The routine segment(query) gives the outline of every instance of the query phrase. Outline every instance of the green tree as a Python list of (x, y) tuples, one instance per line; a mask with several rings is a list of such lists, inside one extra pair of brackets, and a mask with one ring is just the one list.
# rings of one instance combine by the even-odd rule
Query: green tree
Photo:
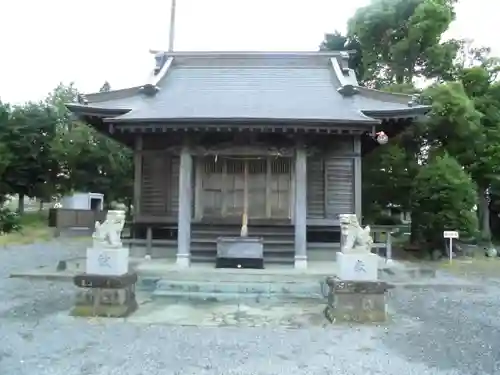
[(400, 84), (413, 82), (414, 78), (420, 77), (431, 78), (447, 78), (453, 70), (453, 65), (457, 52), (461, 45), (459, 41), (453, 40), (442, 42), (442, 36), (455, 18), (454, 6), (457, 0), (372, 0), (370, 4), (359, 9), (348, 23), (348, 37), (359, 41), (362, 50), (365, 78), (374, 86), (382, 86), (394, 83)]
[[(13, 156), (10, 151), (8, 144), (4, 138), (0, 136), (0, 176), (3, 176), (4, 171), (8, 166), (13, 158)], [(8, 125), (9, 120), (10, 116), (10, 107), (0, 101), (0, 129), (5, 129)], [(4, 202), (5, 196), (10, 190), (3, 179), (4, 178), (0, 178), (0, 205)]]
[(350, 51), (349, 62), (349, 67), (354, 70), (359, 81), (361, 82), (364, 76), (364, 69), (362, 59), (362, 49), (359, 41), (354, 38), (349, 38), (343, 35), (340, 32), (336, 31), (333, 33), (329, 33), (325, 34), (324, 39), (320, 45), (320, 51)]
[(54, 179), (58, 172), (58, 165), (52, 154), (51, 147), (56, 134), (56, 127), (57, 117), (54, 111), (43, 103), (35, 103), (31, 102), (20, 106), (13, 107), (8, 122), (0, 130), (0, 142), (8, 149), (8, 153), (13, 156), (4, 170), (2, 175), (2, 179), (6, 185), (8, 192), (19, 195), (19, 211), (22, 215), (24, 211), (24, 196), (36, 197), (42, 190), (45, 194), (53, 189)]
[[(78, 94), (77, 89), (71, 84), (67, 86), (60, 84), (47, 98), (46, 102), (53, 106), (58, 114), (58, 136), (53, 145), (53, 151), (59, 161), (60, 172), (57, 185), (59, 194), (63, 194), (73, 191), (99, 192), (104, 194), (106, 203), (114, 201), (120, 201), (130, 205), (133, 176), (132, 152), (123, 145), (96, 131), (89, 126), (75, 119), (68, 110), (64, 104), (76, 101)], [(110, 91), (112, 86), (106, 81), (99, 91)]]
[(411, 200), (408, 191), (410, 191), (413, 185), (413, 180), (415, 173), (415, 168), (411, 168), (412, 164), (408, 159), (409, 154), (400, 144), (397, 140), (392, 140), (389, 144), (383, 147), (379, 147), (365, 157), (363, 161), (363, 178), (365, 182), (363, 185), (363, 211), (365, 219), (371, 222), (377, 223), (381, 211), (391, 205), (395, 205), (399, 207), (403, 210), (410, 210)]
[(445, 149), (450, 155), (454, 156), (472, 177), (478, 187), (478, 212), (483, 240), (487, 241), (491, 240), (490, 217), (490, 191), (495, 182), (500, 180), (500, 85), (495, 82), (497, 66), (491, 59), (485, 59), (481, 65), (463, 69), (458, 73), (457, 77), (460, 81), (431, 88), (428, 92), (433, 99), (431, 120), (428, 124), (428, 138), (433, 140), (433, 149)]
[(75, 102), (78, 95), (78, 91), (73, 83), (66, 85), (60, 82), (57, 87), (48, 94), (45, 100), (46, 105), (52, 108), (56, 112), (57, 122), (57, 129), (59, 133), (67, 130), (71, 130), (76, 121), (64, 105), (67, 103)]
[(412, 191), (412, 228), (415, 232), (417, 238), (421, 244), (425, 244), (429, 250), (443, 248), (443, 230), (458, 230), (463, 237), (476, 236), (478, 231), (478, 222), (474, 208), (476, 204), (476, 196), (475, 185), (471, 178), (458, 162), (446, 153), (442, 155), (433, 156), (426, 165), (422, 167), (415, 179)]

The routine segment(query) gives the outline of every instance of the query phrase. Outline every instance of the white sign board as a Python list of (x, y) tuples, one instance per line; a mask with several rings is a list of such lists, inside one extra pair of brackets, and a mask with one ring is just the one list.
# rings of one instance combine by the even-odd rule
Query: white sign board
[(457, 231), (445, 231), (443, 232), (443, 236), (445, 239), (449, 239), (449, 250), (448, 248), (449, 254), (449, 259), (450, 263), (452, 262), (453, 254), (453, 239), (458, 239), (459, 237), (459, 232)]
[(444, 238), (453, 239), (457, 239), (459, 238), (459, 234), (458, 231), (445, 231), (443, 232), (443, 236)]

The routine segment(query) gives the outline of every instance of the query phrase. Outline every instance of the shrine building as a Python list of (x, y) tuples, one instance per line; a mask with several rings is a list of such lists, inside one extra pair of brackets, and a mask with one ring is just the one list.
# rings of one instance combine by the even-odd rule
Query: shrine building
[(384, 142), (427, 113), (430, 108), (418, 104), (411, 96), (383, 92), (359, 86), (354, 73), (348, 66), (348, 53), (342, 52), (161, 52), (155, 51), (156, 65), (148, 81), (139, 86), (81, 96), (79, 102), (66, 105), (75, 115), (98, 131), (133, 149), (135, 169), (134, 180), (133, 247), (144, 248), (153, 257), (170, 258), (180, 266), (188, 266), (193, 262), (215, 262), (217, 238), (224, 236), (239, 236), (243, 222), (247, 223), (248, 235), (263, 238), (264, 261), (305, 268), (309, 260), (321, 260), (335, 250), (340, 240), (339, 214), (353, 213), (362, 219), (362, 156)]

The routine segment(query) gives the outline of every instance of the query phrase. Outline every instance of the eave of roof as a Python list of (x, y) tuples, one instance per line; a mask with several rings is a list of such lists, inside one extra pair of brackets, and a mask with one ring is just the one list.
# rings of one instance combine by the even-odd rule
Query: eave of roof
[(235, 124), (247, 123), (252, 124), (262, 123), (277, 124), (286, 124), (290, 123), (299, 124), (350, 124), (365, 124), (370, 125), (379, 124), (381, 120), (368, 117), (360, 114), (360, 120), (350, 120), (323, 118), (295, 118), (257, 117), (190, 117), (182, 118), (178, 117), (165, 119), (161, 117), (157, 118), (125, 118), (119, 117), (107, 118), (103, 119), (105, 123), (121, 124), (144, 123), (142, 124), (165, 123), (182, 123), (186, 124), (191, 123), (195, 124), (206, 123)]

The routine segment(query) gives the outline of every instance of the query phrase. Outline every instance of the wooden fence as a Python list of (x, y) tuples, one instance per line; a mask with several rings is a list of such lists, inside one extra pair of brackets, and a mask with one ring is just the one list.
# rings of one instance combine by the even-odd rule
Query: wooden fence
[(102, 222), (105, 219), (107, 211), (100, 211), (76, 209), (54, 208), (49, 210), (49, 227), (55, 228), (56, 236), (61, 234), (62, 231), (73, 229), (86, 229), (93, 230), (95, 226), (95, 222), (98, 221)]

